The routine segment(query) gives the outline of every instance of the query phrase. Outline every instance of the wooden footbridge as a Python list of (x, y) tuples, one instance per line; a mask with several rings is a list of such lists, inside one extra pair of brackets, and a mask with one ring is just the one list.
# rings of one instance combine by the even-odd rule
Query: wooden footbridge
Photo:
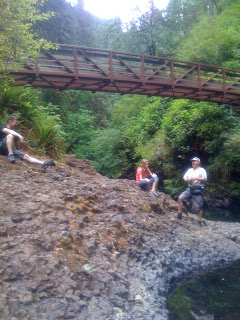
[(8, 62), (7, 70), (15, 80), (15, 85), (23, 85), (30, 84), (34, 87), (38, 87), (53, 88), (61, 90), (65, 90), (70, 89), (109, 92), (124, 94), (135, 94), (190, 99), (201, 101), (208, 101), (223, 104), (240, 105), (240, 71), (202, 64), (182, 61), (159, 57), (113, 51), (68, 45), (58, 45), (54, 44), (55, 47), (48, 50), (42, 49), (40, 53), (39, 58), (35, 61), (28, 57), (24, 63), (24, 67), (19, 67), (16, 63)]

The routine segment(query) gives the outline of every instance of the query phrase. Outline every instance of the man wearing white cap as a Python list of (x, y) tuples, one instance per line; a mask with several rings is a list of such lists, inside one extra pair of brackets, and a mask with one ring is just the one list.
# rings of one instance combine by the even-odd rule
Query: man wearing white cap
[(201, 222), (203, 213), (202, 207), (203, 209), (204, 182), (207, 181), (207, 175), (206, 170), (200, 167), (200, 159), (197, 157), (195, 157), (191, 159), (192, 164), (192, 168), (187, 171), (183, 177), (184, 181), (188, 183), (188, 187), (185, 191), (180, 194), (178, 201), (178, 214), (176, 218), (181, 219), (182, 219), (182, 214), (183, 202), (187, 202), (190, 201), (192, 206), (193, 211), (197, 211), (199, 220), (198, 221), (198, 225), (201, 226)]

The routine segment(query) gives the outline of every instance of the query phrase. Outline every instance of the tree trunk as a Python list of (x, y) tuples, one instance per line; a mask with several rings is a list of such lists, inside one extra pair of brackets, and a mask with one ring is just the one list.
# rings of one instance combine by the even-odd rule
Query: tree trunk
[(212, 10), (213, 4), (212, 0), (209, 0), (209, 14), (212, 18), (213, 14)]

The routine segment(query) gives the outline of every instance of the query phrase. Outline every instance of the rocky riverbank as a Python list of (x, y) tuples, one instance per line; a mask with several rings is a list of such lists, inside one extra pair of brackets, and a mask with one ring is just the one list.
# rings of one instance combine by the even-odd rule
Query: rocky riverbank
[(5, 157), (0, 157), (0, 173), (1, 177), (0, 194), (1, 207), (0, 212), (0, 280), (0, 319), (5, 320), (61, 320), (65, 319), (84, 320), (151, 320), (168, 320), (168, 312), (166, 308), (166, 298), (169, 291), (176, 283), (218, 267), (227, 265), (240, 258), (240, 223), (206, 222), (202, 228), (197, 227), (195, 215), (184, 216), (182, 221), (176, 220), (177, 204), (167, 195), (161, 192), (157, 198), (136, 188), (134, 180), (111, 180), (98, 174), (86, 161), (78, 160), (73, 156), (65, 156), (62, 163), (50, 168), (46, 172), (39, 168), (20, 161), (13, 165), (8, 163)]

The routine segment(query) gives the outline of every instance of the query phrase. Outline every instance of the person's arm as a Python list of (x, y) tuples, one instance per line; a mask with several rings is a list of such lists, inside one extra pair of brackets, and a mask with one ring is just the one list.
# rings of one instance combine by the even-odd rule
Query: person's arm
[(152, 179), (153, 177), (152, 173), (149, 168), (148, 169), (148, 173), (151, 177)]
[(195, 177), (188, 180), (189, 181), (193, 181), (197, 180), (198, 181), (203, 182), (207, 181), (207, 179), (202, 177), (203, 178), (197, 178)]
[(195, 180), (202, 182), (206, 182), (207, 180), (207, 175), (205, 170), (203, 169), (201, 173), (202, 175), (202, 177), (188, 177), (188, 171), (184, 176), (184, 181), (186, 182), (197, 181)]
[(184, 182), (188, 182), (192, 180), (190, 179), (189, 179), (188, 175), (189, 171), (189, 169), (184, 175), (183, 180), (184, 178)]
[(144, 178), (143, 180), (142, 175), (143, 174), (139, 174), (140, 183), (141, 181), (145, 181), (149, 182), (149, 179), (148, 178)]
[(7, 128), (3, 128), (2, 131), (3, 132), (8, 134), (12, 134), (14, 136), (18, 137), (20, 139), (21, 143), (24, 139), (20, 134), (13, 130)]
[(184, 181), (186, 182), (197, 181), (195, 180), (202, 182), (204, 182), (208, 180), (205, 178), (200, 178), (192, 177), (190, 178), (185, 178)]

